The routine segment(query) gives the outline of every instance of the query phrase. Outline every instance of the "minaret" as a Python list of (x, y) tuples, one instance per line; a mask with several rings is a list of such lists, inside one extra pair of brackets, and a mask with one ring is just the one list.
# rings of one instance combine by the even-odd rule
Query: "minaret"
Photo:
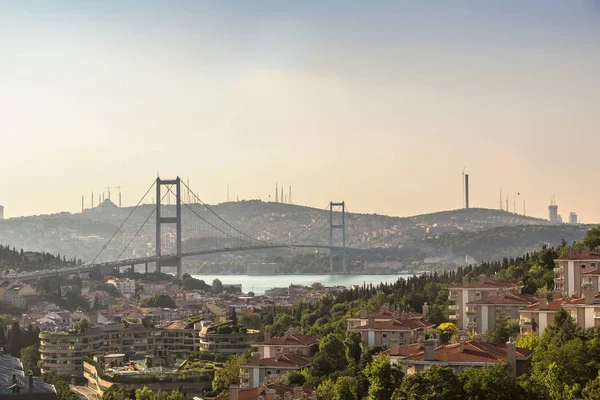
[(281, 200), (284, 204), (285, 203), (284, 196), (284, 191), (283, 186), (282, 184), (281, 191)]
[(509, 212), (509, 199), (507, 194), (506, 201), (506, 211)]
[(94, 208), (94, 194), (92, 190), (91, 195), (91, 207)]
[(502, 190), (500, 187), (500, 197), (499, 206), (499, 210), (503, 210), (502, 194)]
[(275, 198), (275, 202), (279, 202), (278, 188), (278, 184), (276, 182)]
[(289, 204), (292, 204), (292, 193), (291, 184), (289, 184), (289, 190), (288, 199), (287, 199)]
[(84, 211), (84, 195), (82, 195), (81, 200), (82, 214)]

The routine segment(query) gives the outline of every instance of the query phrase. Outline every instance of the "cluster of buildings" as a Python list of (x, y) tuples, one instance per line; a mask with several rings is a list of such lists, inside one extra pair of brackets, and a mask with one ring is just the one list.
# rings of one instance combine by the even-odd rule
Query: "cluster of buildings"
[(550, 296), (537, 296), (519, 294), (522, 288), (519, 284), (504, 282), (482, 276), (472, 283), (465, 279), (461, 285), (449, 288), (450, 318), (460, 329), (474, 333), (483, 334), (494, 328), (496, 319), (501, 315), (513, 320), (519, 320), (522, 333), (537, 332), (540, 336), (548, 325), (552, 324), (556, 312), (564, 308), (573, 318), (580, 328), (591, 328), (600, 325), (600, 264), (600, 252), (571, 250), (566, 257), (555, 260), (556, 266), (554, 270), (554, 289)]

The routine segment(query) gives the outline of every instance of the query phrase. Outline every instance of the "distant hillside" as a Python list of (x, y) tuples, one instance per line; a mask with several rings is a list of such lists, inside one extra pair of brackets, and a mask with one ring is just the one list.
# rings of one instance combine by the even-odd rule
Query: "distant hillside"
[[(388, 259), (398, 258), (407, 261), (419, 261), (427, 256), (464, 258), (468, 254), (479, 260), (520, 254), (545, 242), (556, 244), (563, 238), (569, 242), (581, 239), (587, 227), (551, 224), (547, 221), (497, 210), (476, 208), (455, 210), (408, 217), (394, 217), (376, 214), (347, 214), (347, 246), (357, 249), (372, 249), (369, 253)], [(89, 262), (96, 256), (106, 241), (117, 229), (134, 208), (119, 208), (109, 203), (78, 214), (62, 213), (0, 220), (0, 242), (20, 248), (64, 254), (69, 258), (75, 257)], [(327, 244), (329, 240), (329, 211), (304, 206), (256, 201), (240, 201), (211, 206), (214, 211), (238, 229), (252, 236), (267, 242), (309, 244)], [(154, 232), (153, 205), (143, 205), (133, 212), (130, 219), (99, 260), (115, 259), (138, 230), (139, 234), (123, 257), (141, 256), (153, 253)], [(185, 224), (193, 213), (184, 206), (183, 236), (197, 243), (206, 240), (207, 231), (195, 224)], [(195, 212), (214, 222), (214, 218), (202, 205), (190, 205)], [(174, 213), (174, 206), (165, 206), (163, 214)], [(249, 252), (242, 257), (253, 258)], [(147, 219), (148, 225), (141, 227)]]

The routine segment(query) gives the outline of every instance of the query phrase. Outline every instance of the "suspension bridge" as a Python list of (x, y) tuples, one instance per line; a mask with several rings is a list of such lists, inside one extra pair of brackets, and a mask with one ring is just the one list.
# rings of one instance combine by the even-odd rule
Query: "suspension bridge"
[[(330, 253), (330, 273), (334, 273), (334, 254), (338, 254), (342, 262), (338, 272), (347, 273), (346, 220), (348, 216), (345, 203), (330, 202), (327, 208), (329, 218), (323, 218), (322, 224), (316, 228), (317, 232), (329, 227), (328, 243), (314, 242), (302, 235), (316, 233), (308, 227), (288, 237), (286, 241), (273, 241), (246, 233), (220, 216), (212, 207), (202, 201), (194, 191), (182, 180), (178, 177), (174, 179), (163, 179), (159, 177), (152, 184), (116, 230), (108, 239), (91, 262), (81, 265), (60, 269), (22, 273), (16, 276), (4, 276), (3, 279), (16, 279), (23, 281), (52, 276), (88, 272), (98, 268), (107, 272), (124, 267), (144, 266), (145, 273), (149, 273), (149, 266), (154, 265), (153, 271), (163, 272), (167, 269), (176, 269), (177, 276), (181, 279), (183, 272), (183, 259), (187, 257), (233, 252), (288, 248), (327, 249)], [(127, 228), (128, 223), (134, 220), (133, 216), (143, 209), (147, 212), (149, 208), (142, 205), (151, 192), (155, 193), (154, 205), (144, 219), (137, 214), (138, 224)], [(154, 247), (141, 256), (125, 258), (125, 253), (134, 254), (140, 251), (131, 248), (134, 242), (149, 245), (148, 240), (154, 241)], [(100, 261), (103, 254), (110, 248), (113, 255), (118, 244), (124, 246), (112, 260)], [(135, 232), (126, 237), (122, 234), (127, 231)]]

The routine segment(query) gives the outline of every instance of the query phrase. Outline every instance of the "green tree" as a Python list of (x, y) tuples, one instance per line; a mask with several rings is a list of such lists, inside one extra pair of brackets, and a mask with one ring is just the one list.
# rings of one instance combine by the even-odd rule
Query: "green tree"
[(597, 379), (590, 380), (582, 391), (582, 398), (585, 400), (596, 400), (600, 399), (600, 378), (595, 378)]
[(358, 398), (357, 394), (358, 390), (357, 381), (353, 377), (347, 376), (342, 376), (337, 379), (334, 387), (333, 400), (357, 400)]
[(364, 370), (364, 374), (368, 380), (369, 384), (369, 400), (390, 400), (396, 386), (401, 382), (403, 374), (398, 368), (390, 363), (389, 357), (381, 355), (367, 366)]
[(232, 355), (227, 361), (222, 369), (218, 371), (212, 383), (212, 391), (216, 394), (225, 394), (229, 389), (229, 385), (239, 383), (240, 367), (242, 365), (247, 361), (246, 357), (239, 355)]
[(317, 394), (317, 398), (320, 400), (334, 400), (335, 392), (335, 382), (331, 379), (326, 379), (320, 383), (316, 390)]
[(14, 321), (11, 326), (8, 337), (8, 343), (7, 347), (8, 353), (14, 357), (20, 357), (20, 351), (23, 346), (23, 339), (21, 330), (18, 322)]
[(305, 376), (300, 372), (296, 371), (292, 371), (286, 374), (285, 373), (283, 380), (288, 382), (287, 383), (291, 386), (304, 386), (306, 381)]
[(456, 325), (450, 322), (446, 322), (441, 324), (440, 324), (437, 329), (440, 335), (440, 340), (445, 343), (448, 343), (450, 339), (453, 335), (458, 334), (458, 329)]
[(501, 315), (497, 317), (495, 321), (495, 325), (493, 329), (488, 330), (487, 334), (488, 336), (488, 342), (498, 345), (502, 345), (506, 343), (510, 338), (517, 335), (519, 329), (518, 325), (516, 325), (504, 316)]
[(250, 329), (262, 330), (262, 319), (260, 315), (260, 314), (252, 312), (253, 313), (248, 313), (244, 314), (239, 317), (239, 324), (244, 327)]
[(27, 374), (30, 370), (36, 376), (40, 376), (40, 369), (38, 364), (40, 360), (40, 354), (38, 346), (32, 345), (21, 349), (20, 354), (20, 358), (23, 365), (23, 369)]
[(140, 301), (140, 307), (150, 307), (171, 308), (178, 308), (175, 302), (169, 295), (165, 294), (158, 294), (151, 297), (144, 299)]
[(476, 368), (471, 368), (463, 370), (458, 377), (461, 382), (465, 393), (464, 400), (502, 400), (506, 399), (517, 400), (525, 398), (525, 394), (517, 383), (516, 379), (512, 377), (510, 369), (505, 365), (499, 364), (495, 366)]
[(346, 358), (349, 363), (352, 359), (357, 365), (360, 361), (360, 358), (362, 354), (362, 336), (360, 332), (354, 331), (347, 331), (345, 336), (344, 343), (346, 351)]
[(346, 356), (345, 347), (344, 342), (338, 334), (329, 334), (322, 339), (319, 345), (319, 352), (326, 355), (331, 361), (332, 368), (336, 371), (341, 371), (345, 369), (348, 363)]
[[(52, 384), (56, 388), (57, 396), (58, 400), (79, 400), (79, 397), (75, 393), (71, 391), (69, 385), (61, 378), (54, 374), (44, 374), (43, 378), (44, 382)], [(109, 392), (108, 396), (104, 393), (103, 400), (117, 400), (133, 399), (133, 396), (128, 398), (124, 396), (116, 397), (111, 397)]]
[(539, 336), (535, 333), (530, 333), (532, 334), (527, 334), (519, 336), (517, 341), (516, 346), (520, 348), (524, 348), (530, 350), (535, 351), (539, 345), (541, 340)]
[(591, 249), (595, 249), (599, 247), (600, 245), (600, 225), (599, 227), (595, 227), (588, 230), (584, 236), (582, 243), (587, 247)]
[(395, 400), (450, 400), (461, 399), (463, 395), (463, 391), (462, 386), (458, 378), (449, 367), (434, 365), (422, 372), (415, 374), (405, 376), (399, 388), (395, 389), (392, 399)]
[(221, 293), (224, 291), (224, 287), (220, 279), (216, 278), (215, 278), (212, 283), (212, 289), (214, 293)]

